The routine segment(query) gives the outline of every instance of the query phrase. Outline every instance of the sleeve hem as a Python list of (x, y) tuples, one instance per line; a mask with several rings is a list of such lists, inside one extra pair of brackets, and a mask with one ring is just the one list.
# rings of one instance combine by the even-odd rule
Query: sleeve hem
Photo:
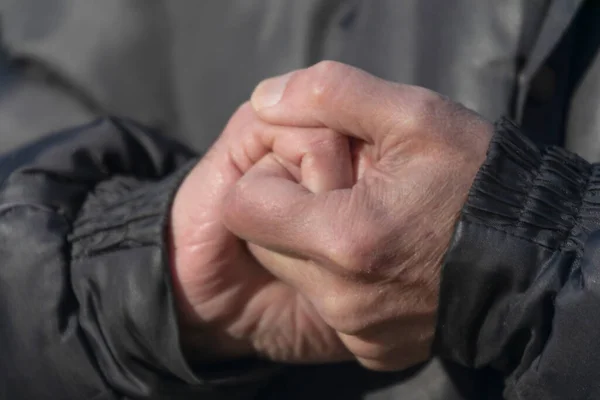
[(523, 136), (512, 122), (504, 118), (495, 124), (496, 133), (490, 144), (486, 161), (478, 172), (459, 220), (443, 264), (434, 353), (469, 367), (492, 367), (517, 378), (542, 351), (552, 329), (554, 300), (578, 265), (588, 235), (600, 226), (600, 169), (574, 154), (558, 148), (539, 149)]
[[(160, 181), (141, 181), (125, 176), (115, 177), (98, 185), (88, 196), (76, 221), (70, 237), (75, 281), (93, 284), (106, 284), (106, 279), (114, 282), (109, 289), (102, 289), (111, 297), (99, 300), (107, 304), (94, 304), (88, 293), (77, 287), (73, 288), (82, 308), (80, 320), (89, 341), (98, 343), (96, 349), (108, 349), (116, 354), (100, 354), (99, 366), (106, 371), (118, 371), (119, 358), (140, 359), (137, 366), (125, 366), (134, 374), (155, 386), (153, 391), (166, 394), (194, 390), (201, 392), (215, 390), (224, 392), (241, 390), (245, 387), (253, 390), (280, 368), (276, 365), (258, 360), (234, 361), (205, 370), (199, 369), (189, 363), (182, 351), (178, 320), (173, 292), (167, 231), (172, 202), (181, 183), (199, 160), (195, 159), (183, 166), (175, 173)], [(125, 250), (128, 257), (121, 257), (116, 267), (119, 271), (104, 272), (116, 276), (108, 277), (98, 276), (103, 272), (89, 271), (84, 267), (89, 263), (106, 264)], [(96, 323), (93, 309), (99, 307), (109, 311), (115, 322)], [(109, 382), (122, 378), (120, 373), (118, 377), (106, 376)], [(151, 377), (157, 369), (161, 378)], [(120, 313), (112, 312), (120, 309)]]
[[(142, 181), (126, 176), (119, 176), (100, 183), (91, 191), (74, 223), (70, 237), (73, 272), (77, 282), (87, 279), (78, 279), (82, 267), (92, 260), (100, 260), (123, 251), (134, 251), (149, 247), (154, 255), (145, 266), (122, 266), (130, 270), (123, 273), (123, 281), (136, 277), (126, 276), (135, 269), (147, 269), (147, 275), (158, 279), (140, 278), (147, 287), (140, 288), (140, 295), (159, 296), (158, 303), (150, 301), (131, 304), (131, 294), (119, 292), (132, 289), (131, 285), (114, 286), (110, 292), (117, 304), (110, 304), (111, 308), (120, 305), (122, 310), (119, 320), (112, 323), (115, 327), (124, 323), (134, 324), (128, 330), (138, 332), (152, 332), (152, 338), (140, 338), (132, 343), (125, 343), (116, 336), (123, 333), (115, 329), (113, 337), (97, 332), (103, 328), (87, 322), (92, 320), (87, 314), (92, 306), (88, 294), (78, 287), (73, 288), (83, 306), (81, 314), (82, 328), (91, 341), (106, 340), (101, 347), (155, 361), (159, 368), (190, 384), (198, 384), (202, 381), (193, 373), (181, 351), (170, 274), (166, 231), (171, 205), (176, 192), (182, 181), (196, 163), (194, 158), (170, 176), (160, 181)], [(153, 306), (158, 306), (156, 310), (148, 309)], [(145, 303), (148, 310), (142, 308)], [(154, 314), (155, 318), (146, 318)], [(144, 326), (136, 326), (138, 322)], [(146, 261), (144, 256), (139, 259)]]

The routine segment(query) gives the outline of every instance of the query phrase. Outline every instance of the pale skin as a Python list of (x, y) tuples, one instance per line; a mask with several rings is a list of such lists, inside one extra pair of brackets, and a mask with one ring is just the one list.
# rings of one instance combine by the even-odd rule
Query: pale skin
[[(256, 354), (272, 360), (287, 362), (323, 362), (348, 359), (349, 354), (333, 330), (319, 316), (312, 305), (292, 287), (275, 277), (258, 263), (248, 250), (246, 244), (227, 229), (222, 220), (223, 205), (227, 194), (250, 168), (267, 154), (277, 154), (280, 161), (286, 163), (298, 178), (311, 185), (329, 185), (351, 180), (351, 168), (347, 139), (327, 129), (319, 128), (309, 130), (270, 126), (259, 119), (248, 102), (240, 108), (231, 119), (218, 141), (186, 178), (174, 200), (171, 223), (173, 272), (184, 342), (199, 356), (197, 361), (234, 358)], [(304, 164), (303, 159), (313, 159), (313, 165)], [(319, 170), (330, 171), (328, 177)], [(324, 186), (325, 191), (333, 186)]]
[(272, 360), (290, 362), (329, 362), (354, 358), (368, 368), (385, 371), (406, 368), (430, 357), (436, 318), (441, 265), (456, 222), (477, 171), (484, 160), (493, 129), (491, 124), (471, 111), (426, 89), (383, 81), (357, 69), (339, 63), (327, 62), (262, 82), (256, 89), (249, 104), (242, 107), (232, 118), (220, 139), (183, 183), (175, 199), (172, 212), (173, 271), (185, 342), (200, 355), (225, 358), (256, 354)]

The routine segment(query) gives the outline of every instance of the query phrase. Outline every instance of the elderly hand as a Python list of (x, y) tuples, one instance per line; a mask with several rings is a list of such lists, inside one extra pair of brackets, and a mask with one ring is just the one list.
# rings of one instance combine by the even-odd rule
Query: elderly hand
[(332, 328), (326, 325), (310, 303), (293, 288), (277, 279), (257, 263), (241, 240), (236, 237), (222, 224), (221, 217), (224, 197), (242, 175), (265, 156), (286, 166), (291, 178), (316, 191), (326, 191), (350, 186), (352, 182), (351, 156), (347, 138), (325, 128), (304, 129), (273, 126), (259, 120), (250, 105), (246, 104), (233, 116), (220, 138), (183, 182), (175, 198), (172, 208), (170, 226), (173, 283), (179, 315), (184, 350), (191, 359), (202, 362), (257, 355), (276, 361), (295, 362), (318, 362), (337, 361), (349, 358), (349, 354)]
[(335, 187), (311, 187), (289, 173), (288, 169), (271, 156), (262, 158), (239, 180), (225, 198), (224, 221), (229, 230), (247, 241), (254, 256), (275, 276), (296, 290), (299, 297), (308, 299), (316, 314), (331, 327), (349, 350), (366, 367), (379, 370), (402, 369), (429, 358), (435, 327), (441, 264), (458, 217), (476, 173), (484, 160), (493, 129), (492, 125), (473, 112), (429, 90), (383, 81), (359, 70), (335, 62), (323, 62), (313, 67), (264, 81), (255, 90), (251, 102), (258, 116), (272, 127), (292, 127), (296, 129), (329, 129), (352, 138), (352, 183)]

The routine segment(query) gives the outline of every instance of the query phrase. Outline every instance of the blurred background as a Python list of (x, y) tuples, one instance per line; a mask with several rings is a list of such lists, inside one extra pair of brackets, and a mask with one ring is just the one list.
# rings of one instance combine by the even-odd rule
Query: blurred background
[[(97, 1), (65, 0), (1, 0), (3, 52), (1, 61), (0, 120), (0, 151), (8, 149), (46, 133), (85, 122), (99, 115), (121, 115), (152, 126), (200, 151), (206, 150), (218, 135), (231, 114), (247, 98), (259, 80), (329, 59), (357, 66), (384, 79), (427, 87), (466, 105), (493, 121), (504, 114), (516, 118), (533, 132), (545, 131), (537, 140), (558, 145), (563, 140), (567, 117), (565, 106), (577, 79), (558, 79), (568, 73), (574, 50), (581, 37), (593, 37), (580, 28), (569, 28), (581, 5), (599, 1), (533, 0), (490, 1), (462, 0), (223, 0), (207, 1), (109, 0)], [(589, 143), (580, 150), (600, 153), (600, 143), (590, 148)], [(552, 58), (552, 51), (561, 48), (559, 57)], [(584, 113), (579, 118), (595, 117)], [(10, 53), (11, 67), (6, 65)]]

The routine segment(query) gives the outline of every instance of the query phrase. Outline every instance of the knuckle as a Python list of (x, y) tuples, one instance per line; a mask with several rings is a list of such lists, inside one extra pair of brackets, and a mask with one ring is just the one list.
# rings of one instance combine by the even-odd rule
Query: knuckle
[(405, 86), (406, 99), (405, 106), (397, 118), (392, 118), (386, 128), (388, 132), (403, 132), (402, 137), (409, 138), (414, 142), (419, 143), (423, 143), (431, 137), (435, 130), (431, 123), (438, 121), (447, 113), (449, 101), (443, 96), (433, 91), (421, 87), (413, 86)]
[(342, 271), (354, 271), (360, 264), (354, 255), (356, 250), (353, 244), (354, 240), (347, 238), (351, 235), (346, 234), (343, 238), (340, 238), (328, 246), (328, 257), (334, 265), (342, 269)]
[(318, 75), (333, 76), (339, 76), (345, 74), (351, 67), (343, 63), (331, 60), (323, 60), (308, 69), (315, 71)]
[(318, 135), (312, 136), (308, 145), (307, 152), (312, 153), (316, 153), (331, 154), (340, 151), (344, 146), (348, 146), (347, 139), (340, 134), (330, 129), (325, 128), (320, 130)]
[[(372, 271), (376, 269), (377, 259), (378, 235), (372, 230), (367, 229), (358, 233), (354, 230), (342, 234), (329, 248), (329, 256), (332, 262), (339, 267), (346, 273), (352, 276), (360, 278), (366, 275), (370, 275)], [(369, 235), (365, 231), (371, 232)]]
[(341, 141), (343, 137), (340, 134), (333, 130), (328, 128), (321, 129), (321, 130), (317, 140), (315, 141), (318, 143), (337, 143)]
[(445, 107), (448, 102), (447, 98), (436, 92), (423, 88), (419, 88), (414, 95), (414, 103), (418, 111), (415, 113), (420, 117), (419, 120), (422, 123), (435, 116), (441, 111), (445, 109)]
[(321, 309), (323, 317), (326, 323), (332, 327), (338, 332), (348, 335), (354, 335), (361, 331), (365, 328), (360, 305), (352, 297), (345, 294), (336, 293), (332, 293), (321, 300)]
[(312, 99), (316, 104), (322, 104), (331, 100), (335, 95), (340, 87), (341, 82), (347, 74), (349, 67), (341, 63), (333, 61), (322, 61), (317, 64), (307, 69), (306, 72), (307, 87), (309, 88)]

